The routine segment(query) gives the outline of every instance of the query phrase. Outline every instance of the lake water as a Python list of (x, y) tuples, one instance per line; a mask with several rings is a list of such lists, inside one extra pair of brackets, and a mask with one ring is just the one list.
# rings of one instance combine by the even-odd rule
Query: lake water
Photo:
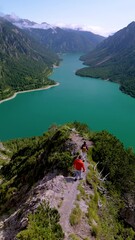
[(22, 137), (28, 137), (40, 135), (48, 129), (52, 124), (56, 124), (60, 125), (68, 122), (77, 121), (88, 124), (91, 130), (97, 131), (102, 130), (107, 130), (121, 140), (126, 147), (133, 147), (135, 150), (135, 99), (119, 91), (119, 87), (117, 84), (99, 79), (87, 78), (83, 78), (75, 75), (75, 71), (83, 66), (81, 61), (79, 59), (80, 54), (67, 54), (62, 56), (63, 58), (59, 68), (55, 68), (53, 73), (50, 78), (60, 83), (60, 85), (46, 90), (30, 92), (19, 94), (13, 99), (0, 104), (0, 138), (2, 141)]

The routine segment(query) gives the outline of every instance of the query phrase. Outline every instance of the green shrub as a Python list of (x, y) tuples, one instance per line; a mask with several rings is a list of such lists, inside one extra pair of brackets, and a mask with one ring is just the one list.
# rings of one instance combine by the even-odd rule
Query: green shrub
[(61, 152), (63, 153), (57, 152), (55, 152), (51, 154), (48, 159), (48, 162), (54, 164), (55, 166), (56, 167), (62, 170), (67, 170), (72, 166), (73, 162), (73, 158), (69, 152)]
[(123, 193), (123, 192), (128, 191), (128, 192), (132, 190), (135, 185), (135, 170), (134, 172), (135, 166), (135, 156), (132, 151), (124, 149), (123, 145), (117, 138), (105, 131), (103, 131), (98, 133), (93, 137), (94, 145), (94, 147), (92, 151), (92, 157), (94, 161), (98, 162), (98, 168), (103, 171), (102, 172), (103, 175), (108, 175), (107, 179), (114, 185), (117, 190)]
[(64, 239), (64, 234), (61, 227), (58, 222), (60, 217), (58, 211), (55, 209), (51, 209), (47, 203), (44, 203), (38, 207), (35, 213), (29, 215), (29, 221), (27, 229), (22, 231), (21, 232), (17, 234), (17, 239), (20, 240), (31, 240), (29, 239), (36, 240), (60, 240)]

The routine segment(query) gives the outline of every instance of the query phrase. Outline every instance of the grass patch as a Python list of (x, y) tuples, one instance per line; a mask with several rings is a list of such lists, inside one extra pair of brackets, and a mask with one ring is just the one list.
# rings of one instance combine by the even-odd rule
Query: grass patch
[(78, 189), (80, 192), (81, 197), (85, 199), (86, 195), (85, 189), (83, 187), (81, 183), (78, 185)]
[(77, 236), (75, 235), (77, 234), (70, 234), (69, 236), (70, 240), (79, 240), (81, 239)]
[(77, 201), (80, 201), (81, 199), (81, 194), (78, 194), (76, 198)]
[(79, 224), (82, 218), (82, 212), (78, 204), (76, 204), (75, 208), (72, 210), (69, 221), (70, 221), (71, 226), (73, 226)]
[(94, 225), (92, 225), (91, 233), (93, 237), (94, 236), (97, 240), (97, 238), (99, 231), (98, 226)]

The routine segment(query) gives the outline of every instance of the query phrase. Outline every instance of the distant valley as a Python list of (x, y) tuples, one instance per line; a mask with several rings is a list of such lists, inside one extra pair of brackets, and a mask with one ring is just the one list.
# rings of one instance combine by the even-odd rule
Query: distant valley
[(90, 32), (83, 31), (79, 29), (72, 29), (60, 28), (56, 26), (52, 26), (46, 22), (39, 24), (30, 21), (26, 19), (19, 19), (21, 18), (14, 19), (9, 15), (0, 18), (0, 37), (1, 41), (0, 48), (0, 100), (10, 97), (16, 92), (20, 91), (41, 88), (56, 83), (48, 78), (53, 69), (53, 65), (59, 65), (60, 59), (58, 55), (60, 53), (81, 53), (84, 55), (80, 58), (84, 63), (85, 67), (76, 72), (77, 75), (104, 79), (118, 83), (121, 91), (135, 98), (135, 54), (134, 50), (135, 46), (135, 22), (130, 23), (128, 26), (115, 33), (114, 35), (107, 38)]
[(57, 27), (53, 27), (47, 23), (43, 23), (41, 27), (37, 24), (28, 20), (20, 19), (13, 19), (9, 15), (0, 18), (0, 37), (1, 41), (0, 46), (0, 100), (11, 97), (15, 92), (45, 87), (49, 85), (55, 84), (55, 82), (47, 78), (53, 69), (53, 64), (58, 65), (60, 60), (57, 53), (82, 52), (86, 52), (95, 48), (96, 45), (104, 39), (104, 37), (88, 32), (78, 31), (80, 30), (65, 29), (61, 29)]

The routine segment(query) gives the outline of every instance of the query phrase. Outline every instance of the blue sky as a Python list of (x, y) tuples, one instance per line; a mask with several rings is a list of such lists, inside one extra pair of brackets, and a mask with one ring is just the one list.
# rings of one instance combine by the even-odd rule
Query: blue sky
[(0, 13), (9, 14), (13, 14), (21, 18), (25, 18), (37, 22), (37, 23), (46, 22), (50, 24), (62, 26), (66, 25), (67, 26), (72, 26), (81, 27), (87, 30), (106, 36), (119, 30), (126, 26), (131, 22), (135, 20), (135, 0), (0, 0)]

